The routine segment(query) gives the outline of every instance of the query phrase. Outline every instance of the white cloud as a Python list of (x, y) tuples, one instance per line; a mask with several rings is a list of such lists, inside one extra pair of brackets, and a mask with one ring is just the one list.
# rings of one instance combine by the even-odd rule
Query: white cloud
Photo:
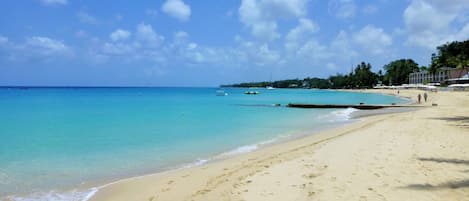
[(189, 36), (190, 35), (186, 32), (182, 31), (179, 31), (175, 33), (174, 36), (176, 39), (188, 38)]
[(166, 0), (166, 1), (162, 6), (161, 10), (170, 16), (175, 18), (181, 21), (187, 21), (189, 18), (191, 14), (191, 10), (190, 6), (186, 4), (181, 0)]
[(280, 35), (277, 31), (277, 20), (281, 18), (285, 19), (301, 17), (307, 14), (306, 6), (309, 0), (242, 0), (239, 10), (240, 21), (246, 26), (251, 29), (251, 34), (255, 37), (262, 40), (267, 41), (271, 41), (280, 37)]
[(288, 39), (286, 40), (291, 40), (298, 41), (306, 37), (307, 37), (311, 36), (309, 35), (316, 32), (319, 30), (319, 26), (316, 23), (309, 19), (305, 18), (301, 18), (300, 20), (299, 18), (299, 22), (298, 26), (289, 31), (286, 38)]
[(68, 2), (68, 0), (41, 0), (42, 3), (48, 5), (66, 5)]
[(67, 46), (64, 42), (46, 37), (39, 36), (27, 37), (23, 43), (15, 43), (11, 42), (8, 46), (6, 46), (8, 53), (8, 60), (13, 61), (27, 61), (42, 62), (46, 62), (59, 59), (69, 58), (73, 55), (72, 49)]
[(93, 16), (83, 11), (81, 11), (77, 13), (77, 16), (80, 22), (82, 23), (96, 25), (94, 24), (98, 24), (98, 20)]
[[(288, 40), (288, 38), (297, 38), (295, 37), (287, 37), (285, 48), (287, 58), (281, 58), (291, 65), (299, 66), (303, 66), (311, 65), (324, 67), (328, 70), (334, 70), (339, 69), (338, 64), (344, 64), (349, 65), (349, 62), (359, 55), (354, 49), (352, 38), (346, 31), (340, 31), (334, 39), (328, 43), (314, 39), (311, 35), (316, 29), (310, 29), (310, 33), (301, 36), (297, 42), (292, 42), (293, 40)], [(330, 63), (332, 59), (335, 63)]]
[(189, 34), (187, 32), (181, 31), (179, 31), (174, 33), (173, 38), (175, 44), (184, 44), (188, 43), (189, 38)]
[(260, 44), (253, 42), (248, 41), (241, 43), (239, 48), (238, 50), (240, 54), (244, 60), (250, 62), (248, 63), (253, 63), (260, 66), (270, 65), (277, 64), (279, 61), (281, 56), (279, 52), (274, 50), (270, 48), (268, 44)]
[(260, 7), (266, 16), (266, 17), (273, 18), (289, 18), (294, 17), (303, 16), (307, 13), (306, 6), (309, 0), (260, 0), (259, 3)]
[(469, 2), (466, 0), (455, 0), (450, 2), (443, 0), (412, 0), (408, 7), (404, 10), (404, 21), (408, 35), (407, 44), (423, 47), (429, 49), (433, 49), (437, 46), (453, 40), (464, 40), (469, 38), (466, 33), (467, 33), (465, 28), (469, 23), (462, 24), (463, 27), (457, 27), (455, 22), (459, 19), (463, 18), (468, 13), (464, 12), (469, 8)]
[(102, 50), (104, 54), (109, 55), (123, 55), (128, 54), (135, 53), (134, 49), (131, 45), (123, 43), (106, 43), (108, 42), (104, 43)]
[(295, 51), (299, 46), (304, 44), (304, 42), (311, 38), (312, 34), (318, 31), (319, 27), (316, 23), (309, 19), (305, 18), (301, 18), (300, 20), (299, 18), (299, 24), (294, 28), (289, 31), (286, 37), (286, 44), (285, 44), (287, 51), (292, 52), (290, 51)]
[(330, 46), (331, 52), (333, 52), (336, 56), (336, 58), (342, 59), (348, 62), (349, 61), (353, 58), (357, 56), (358, 56), (358, 54), (354, 49), (352, 46), (351, 41), (352, 43), (351, 38), (347, 32), (343, 30), (342, 29), (333, 41), (332, 41)]
[(141, 23), (136, 26), (135, 37), (130, 38), (133, 34), (129, 30), (118, 29), (110, 34), (110, 41), (107, 42), (95, 41), (96, 47), (90, 48), (89, 53), (90, 60), (94, 63), (102, 63), (108, 61), (132, 62), (146, 60), (144, 61), (157, 62), (165, 62), (164, 53), (166, 47), (164, 47), (164, 37), (155, 32), (152, 26), (144, 23)]
[(378, 28), (373, 26), (374, 25), (368, 25), (364, 27), (359, 31), (353, 35), (353, 39), (358, 45), (366, 50), (372, 54), (376, 54), (375, 55), (384, 53), (389, 46), (392, 45), (392, 39), (390, 35), (386, 34), (382, 28)]
[(110, 36), (111, 40), (115, 41), (124, 40), (128, 39), (131, 35), (131, 33), (129, 31), (120, 29), (117, 29), (117, 30), (111, 33)]
[(320, 44), (318, 41), (314, 40), (308, 40), (298, 51), (298, 56), (303, 59), (307, 62), (312, 62), (316, 63), (320, 61), (321, 60), (329, 59), (333, 56), (331, 52), (329, 51), (327, 46)]
[(200, 46), (196, 43), (190, 41), (188, 33), (183, 31), (179, 31), (174, 33), (173, 38), (173, 42), (165, 47), (168, 51), (166, 57), (171, 57), (184, 62), (191, 65), (203, 64), (212, 63), (223, 63), (219, 61), (224, 58), (221, 58), (224, 54), (223, 50), (204, 46)]
[(328, 11), (331, 15), (335, 15), (337, 17), (341, 19), (349, 19), (355, 17), (357, 11), (357, 7), (353, 0), (330, 0), (328, 4)]
[(266, 21), (264, 22), (258, 22), (254, 24), (251, 25), (252, 33), (252, 35), (262, 40), (271, 41), (280, 37), (280, 35), (277, 31), (277, 23), (273, 21)]
[[(8, 56), (4, 58), (6, 58), (10, 61), (21, 61), (19, 62), (30, 61), (39, 62), (50, 61), (59, 59), (70, 58), (70, 56), (73, 56), (73, 52), (71, 48), (66, 45), (63, 41), (56, 40), (51, 38), (40, 36), (27, 37), (24, 41), (19, 43), (11, 41), (7, 37), (0, 36), (0, 47), (5, 50)], [(1, 57), (6, 55), (0, 55)]]
[(406, 30), (402, 28), (398, 27), (396, 27), (395, 29), (394, 27), (393, 34), (394, 35), (401, 36), (405, 34), (406, 34)]
[(31, 48), (36, 50), (40, 53), (44, 55), (50, 55), (58, 53), (59, 54), (67, 52), (69, 48), (61, 41), (60, 41), (45, 37), (36, 36), (34, 37), (30, 37), (26, 39), (26, 43), (25, 44), (27, 48)]
[(188, 47), (187, 48), (188, 50), (192, 50), (198, 47), (199, 46), (195, 43), (189, 43)]
[(142, 42), (141, 45), (146, 46), (150, 46), (154, 47), (158, 46), (163, 43), (164, 39), (164, 37), (156, 33), (151, 25), (143, 23), (140, 23), (137, 27), (136, 36), (139, 42)]

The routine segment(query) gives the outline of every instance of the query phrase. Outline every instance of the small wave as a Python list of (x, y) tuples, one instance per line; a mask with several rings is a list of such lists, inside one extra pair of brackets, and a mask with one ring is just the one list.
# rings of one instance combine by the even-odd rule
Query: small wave
[(282, 135), (274, 139), (263, 141), (258, 143), (249, 145), (241, 146), (231, 150), (220, 154), (214, 157), (216, 159), (220, 159), (229, 157), (241, 154), (252, 152), (258, 149), (263, 146), (267, 145), (272, 144), (282, 139), (291, 137), (289, 136), (291, 135)]
[(251, 152), (257, 149), (258, 149), (258, 144), (254, 144), (252, 145), (248, 145), (239, 147), (234, 149), (227, 152), (225, 152), (219, 155), (220, 158), (224, 157), (237, 155), (239, 154)]
[(189, 168), (199, 166), (206, 164), (209, 160), (210, 159), (197, 159), (195, 162), (184, 165), (183, 168)]
[(198, 159), (194, 162), (187, 164), (184, 165), (180, 168), (189, 168), (203, 165), (213, 160), (217, 160), (224, 159), (238, 155), (255, 151), (256, 150), (263, 146), (277, 142), (278, 140), (290, 137), (290, 135), (283, 135), (276, 138), (269, 140), (264, 141), (254, 144), (242, 146), (236, 148), (231, 150), (211, 157), (207, 159)]
[(328, 121), (332, 122), (336, 122), (347, 121), (352, 117), (352, 113), (353, 113), (359, 110), (352, 108), (349, 108), (345, 109), (334, 111), (331, 113), (333, 117)]
[(75, 190), (67, 192), (60, 192), (52, 191), (48, 192), (36, 193), (30, 195), (24, 196), (8, 196), (7, 195), (6, 200), (17, 201), (86, 201), (90, 199), (98, 190), (97, 188), (92, 188), (90, 189), (85, 191), (81, 191)]

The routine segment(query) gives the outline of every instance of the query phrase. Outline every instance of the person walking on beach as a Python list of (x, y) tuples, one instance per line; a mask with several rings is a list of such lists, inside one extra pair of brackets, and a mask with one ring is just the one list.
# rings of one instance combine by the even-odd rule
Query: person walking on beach
[(425, 92), (423, 96), (424, 97), (424, 101), (427, 102), (427, 100), (428, 96), (426, 92)]
[(420, 105), (421, 101), (421, 94), (418, 94), (417, 99), (418, 97), (418, 102)]

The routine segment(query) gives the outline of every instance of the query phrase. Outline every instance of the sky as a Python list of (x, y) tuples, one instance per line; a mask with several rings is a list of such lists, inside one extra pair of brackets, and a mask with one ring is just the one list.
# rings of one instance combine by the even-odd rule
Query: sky
[(108, 0), (3, 0), (0, 10), (0, 85), (45, 86), (216, 86), (224, 84), (253, 81), (265, 81), (292, 78), (319, 77), (325, 78), (336, 73), (349, 73), (352, 67), (363, 61), (371, 63), (374, 71), (379, 71), (386, 64), (396, 59), (411, 58), (421, 65), (429, 65), (432, 52), (436, 53), (436, 47), (449, 41), (469, 39), (469, 0), (244, 0), (142, 0), (136, 1)]

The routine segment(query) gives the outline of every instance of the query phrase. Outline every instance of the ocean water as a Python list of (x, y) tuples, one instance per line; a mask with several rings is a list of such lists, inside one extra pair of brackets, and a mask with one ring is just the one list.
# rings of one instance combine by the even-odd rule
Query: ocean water
[(0, 88), (0, 199), (25, 200), (83, 200), (96, 190), (93, 186), (123, 178), (170, 169), (201, 164), (212, 159), (227, 157), (241, 153), (251, 151), (268, 144), (310, 133), (315, 130), (339, 125), (348, 122), (352, 109), (333, 110), (327, 109), (297, 109), (271, 106), (273, 104), (286, 104), (292, 102), (342, 104), (356, 104), (360, 102), (375, 104), (401, 103), (406, 101), (392, 96), (322, 90), (278, 89), (272, 90), (258, 89), (260, 95), (244, 95), (245, 89), (228, 88), (224, 89), (228, 96), (216, 96), (216, 88), (22, 88)]

